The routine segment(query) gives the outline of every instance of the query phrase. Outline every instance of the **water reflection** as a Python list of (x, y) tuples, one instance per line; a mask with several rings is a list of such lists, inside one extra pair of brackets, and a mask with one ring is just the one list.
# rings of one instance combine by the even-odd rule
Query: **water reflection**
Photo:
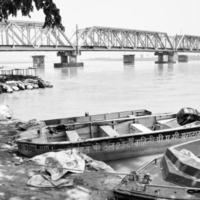
[(43, 66), (39, 66), (38, 68), (37, 66), (36, 72), (37, 76), (42, 75), (46, 74), (45, 73), (45, 67)]
[(164, 64), (158, 64), (156, 69), (156, 73), (160, 76), (163, 75), (164, 68)]
[(156, 65), (155, 70), (156, 68), (155, 73), (156, 75), (161, 76), (172, 75), (174, 70), (174, 64), (172, 63), (168, 63), (170, 64), (160, 64)]
[(128, 64), (130, 65), (125, 64), (124, 63), (123, 68), (125, 72), (130, 72), (135, 70), (135, 65), (132, 65)]
[(124, 69), (127, 69), (125, 68), (129, 69), (130, 68), (134, 68), (135, 66), (135, 64), (124, 64)]
[(169, 63), (168, 66), (167, 71), (169, 72), (173, 72), (174, 68), (174, 64), (173, 63)]
[(78, 75), (78, 71), (83, 70), (83, 67), (66, 67), (61, 69), (61, 73), (62, 77), (66, 77), (71, 78), (76, 77)]

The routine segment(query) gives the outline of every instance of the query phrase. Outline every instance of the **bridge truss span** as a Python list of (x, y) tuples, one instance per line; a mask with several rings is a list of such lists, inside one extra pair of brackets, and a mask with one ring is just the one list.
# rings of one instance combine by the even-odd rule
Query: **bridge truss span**
[(78, 46), (81, 51), (118, 51), (145, 51), (149, 52), (162, 51), (174, 51), (173, 43), (166, 33), (162, 32), (157, 32), (145, 31), (125, 29), (99, 27), (91, 27), (83, 29), (77, 31), (78, 42)]
[(1, 22), (0, 25), (0, 51), (49, 51), (70, 50), (74, 50), (74, 48), (72, 44), (65, 34), (64, 32), (57, 28), (51, 29), (53, 28), (43, 28), (43, 23), (36, 22), (20, 21), (10, 21), (6, 22)]
[(193, 53), (195, 52), (199, 53), (200, 51), (200, 36), (186, 35), (176, 35), (174, 39), (176, 51), (181, 52), (181, 51), (184, 52), (193, 52)]

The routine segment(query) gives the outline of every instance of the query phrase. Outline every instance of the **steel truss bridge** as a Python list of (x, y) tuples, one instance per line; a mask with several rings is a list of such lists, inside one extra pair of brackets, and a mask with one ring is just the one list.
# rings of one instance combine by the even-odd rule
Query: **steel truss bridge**
[(43, 28), (43, 23), (22, 21), (9, 21), (0, 23), (0, 51), (57, 51), (74, 52), (79, 53), (76, 51), (130, 51), (153, 52), (195, 52), (200, 53), (200, 36), (184, 35), (169, 36), (166, 32), (159, 32), (125, 29), (101, 27), (91, 27), (77, 30), (71, 40), (67, 36), (63, 31), (57, 28)]
[(9, 21), (7, 22), (1, 22), (0, 25), (0, 51), (59, 51), (74, 50), (74, 46), (73, 46), (64, 32), (59, 29), (57, 29), (43, 28), (43, 23), (36, 22), (20, 21)]
[(78, 38), (79, 44), (78, 48), (82, 51), (126, 51), (159, 52), (200, 52), (200, 36), (184, 35), (180, 35), (170, 36), (164, 32), (157, 32), (136, 30), (126, 29), (110, 28), (102, 27), (90, 27), (84, 29), (78, 30)]

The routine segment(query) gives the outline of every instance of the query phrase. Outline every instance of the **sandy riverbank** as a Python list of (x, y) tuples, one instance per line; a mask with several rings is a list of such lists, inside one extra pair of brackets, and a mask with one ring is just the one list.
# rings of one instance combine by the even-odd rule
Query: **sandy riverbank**
[(18, 121), (10, 121), (9, 123), (4, 121), (5, 122), (0, 122), (0, 199), (4, 200), (16, 200), (29, 199), (33, 200), (46, 199), (50, 200), (59, 199), (92, 199), (99, 200), (112, 199), (112, 191), (113, 187), (119, 183), (121, 179), (118, 175), (94, 172), (85, 172), (81, 174), (72, 174), (71, 177), (74, 182), (74, 187), (52, 188), (42, 188), (31, 187), (26, 184), (33, 171), (38, 171), (40, 167), (31, 165), (31, 164), (23, 160), (27, 160), (17, 155), (17, 151), (16, 147), (12, 144), (13, 138), (19, 136), (20, 132), (16, 130), (16, 125), (19, 124)]

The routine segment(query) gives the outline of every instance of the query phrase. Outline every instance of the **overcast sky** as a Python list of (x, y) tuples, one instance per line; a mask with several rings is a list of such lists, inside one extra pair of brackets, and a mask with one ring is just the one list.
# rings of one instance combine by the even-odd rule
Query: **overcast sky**
[[(77, 23), (79, 27), (82, 28), (89, 26), (101, 26), (118, 27), (136, 29), (142, 30), (161, 31), (167, 32), (170, 34), (174, 34), (179, 33), (200, 35), (200, 0), (54, 0), (54, 1), (60, 9), (61, 14), (63, 18), (63, 23), (65, 27), (68, 34), (75, 30), (75, 26)], [(40, 12), (35, 12), (31, 15), (33, 20), (44, 21), (44, 15)], [(18, 19), (22, 19), (19, 16)]]

